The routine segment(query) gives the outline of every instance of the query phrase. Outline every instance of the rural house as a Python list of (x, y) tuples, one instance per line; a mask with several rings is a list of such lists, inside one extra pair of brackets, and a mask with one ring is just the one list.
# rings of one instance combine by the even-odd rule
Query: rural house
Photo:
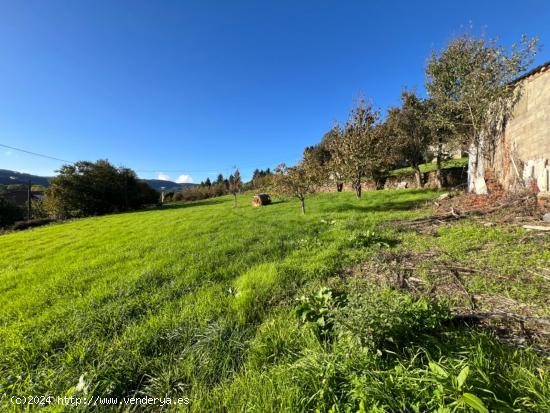
[(515, 107), (512, 118), (508, 121), (502, 138), (498, 141), (494, 156), (489, 166), (494, 170), (496, 178), (505, 189), (512, 190), (526, 185), (535, 188), (541, 192), (550, 192), (550, 61), (528, 72), (517, 80), (523, 88), (521, 98)]

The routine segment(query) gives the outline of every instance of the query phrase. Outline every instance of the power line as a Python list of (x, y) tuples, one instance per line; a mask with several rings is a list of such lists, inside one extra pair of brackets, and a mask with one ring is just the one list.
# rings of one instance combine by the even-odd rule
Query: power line
[[(170, 169), (170, 170), (162, 168), (154, 169), (135, 169), (134, 172), (149, 173), (177, 173), (181, 172), (197, 174), (195, 173), (213, 173), (226, 172), (235, 169), (235, 165), (230, 167), (222, 168), (206, 170), (189, 170), (184, 168), (180, 169)], [(8, 149), (17, 151), (35, 156), (58, 161), (71, 164), (74, 164), (75, 162), (39, 153), (23, 149), (2, 144), (0, 146)], [(259, 166), (256, 164), (252, 165), (243, 165), (237, 167), (241, 168), (253, 168)]]
[(22, 149), (2, 144), (0, 144), (0, 146), (6, 148), (29, 154), (40, 157), (58, 161), (69, 163), (74, 163), (74, 162), (63, 159), (50, 156)]

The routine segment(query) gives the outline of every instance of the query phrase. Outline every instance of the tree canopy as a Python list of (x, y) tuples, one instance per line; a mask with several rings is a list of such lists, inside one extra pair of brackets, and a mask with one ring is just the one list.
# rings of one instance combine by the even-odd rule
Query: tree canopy
[(58, 175), (50, 180), (51, 186), (46, 190), (45, 205), (51, 215), (61, 218), (79, 217), (117, 212), (140, 208), (147, 204), (153, 204), (158, 202), (159, 196), (157, 192), (144, 182), (140, 181), (133, 170), (126, 168), (116, 168), (106, 160), (99, 160), (95, 162), (81, 161), (69, 165), (65, 165), (58, 171)]
[(441, 52), (432, 54), (426, 69), (428, 93), (435, 103), (442, 116), (450, 117), (449, 121), (455, 128), (454, 138), (460, 140), (462, 145), (468, 148), (469, 156), (469, 176), (468, 189), (473, 192), (482, 194), (487, 192), (484, 176), (483, 160), (492, 151), (514, 107), (521, 95), (521, 86), (514, 83), (518, 75), (524, 71), (533, 61), (537, 51), (537, 39), (522, 38), (519, 45), (514, 45), (509, 51), (498, 45), (496, 41), (464, 35), (453, 40)]

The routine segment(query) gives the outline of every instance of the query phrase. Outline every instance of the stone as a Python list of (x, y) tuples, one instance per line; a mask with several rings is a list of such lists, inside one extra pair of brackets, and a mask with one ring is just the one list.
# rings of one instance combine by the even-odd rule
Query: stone
[(408, 186), (408, 182), (406, 181), (402, 181), (397, 184), (397, 189), (406, 189)]
[(550, 212), (545, 214), (544, 214), (542, 219), (544, 220), (542, 221), (549, 222), (550, 224)]

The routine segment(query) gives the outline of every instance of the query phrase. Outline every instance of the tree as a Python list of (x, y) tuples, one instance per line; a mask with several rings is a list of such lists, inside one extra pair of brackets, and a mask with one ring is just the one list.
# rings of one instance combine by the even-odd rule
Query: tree
[(240, 174), (239, 169), (236, 169), (232, 175), (230, 175), (229, 180), (229, 191), (234, 197), (234, 206), (236, 209), (237, 205), (237, 195), (241, 190), (242, 186), (242, 182)]
[(213, 186), (212, 185), (211, 181), (209, 177), (207, 177), (207, 178), (204, 182), (204, 186), (209, 187)]
[(147, 204), (152, 204), (158, 201), (159, 193), (144, 182), (139, 180), (134, 171), (126, 168), (116, 168), (104, 159), (96, 162), (80, 161), (70, 165), (65, 165), (58, 171), (58, 175), (50, 180), (51, 185), (45, 192), (44, 204), (49, 214), (59, 218), (66, 218), (105, 214), (139, 208)]
[(367, 177), (377, 179), (380, 173), (390, 161), (388, 154), (387, 147), (384, 147), (384, 142), (388, 137), (381, 129), (376, 127), (379, 120), (379, 113), (362, 98), (357, 107), (352, 111), (343, 131), (340, 137), (334, 140), (330, 146), (333, 164), (343, 180), (351, 182), (357, 198), (361, 197), (362, 190), (361, 183), (363, 179)]
[(427, 82), (427, 90), (444, 116), (452, 116), (449, 122), (453, 124), (457, 132), (455, 139), (461, 140), (461, 144), (468, 148), (469, 159), (468, 172), (468, 190), (477, 194), (487, 194), (487, 189), (484, 177), (484, 161), (487, 156), (491, 155), (509, 117), (521, 94), (521, 86), (512, 82), (533, 62), (537, 49), (537, 39), (530, 40), (523, 36), (519, 46), (514, 45), (509, 51), (497, 45), (495, 40), (488, 40), (464, 35), (451, 41), (445, 49), (439, 53), (433, 53), (426, 68)]
[(340, 137), (340, 129), (337, 123), (333, 128), (324, 134), (319, 144), (305, 148), (304, 156), (308, 156), (314, 167), (318, 169), (319, 173), (319, 177), (323, 182), (330, 180), (335, 181), (337, 192), (341, 192), (343, 188), (343, 183), (335, 165), (332, 162), (332, 154), (330, 148), (331, 144)]
[(391, 108), (388, 112), (388, 116), (386, 121), (389, 130), (394, 136), (396, 156), (401, 158), (411, 166), (414, 171), (418, 188), (424, 185), (419, 165), (425, 162), (426, 154), (432, 139), (432, 135), (428, 122), (428, 106), (426, 102), (417, 96), (414, 92), (404, 91), (401, 96), (402, 106), (399, 108)]
[(24, 219), (24, 210), (18, 206), (0, 196), (0, 228), (10, 225), (19, 220)]
[(255, 169), (252, 176), (252, 185), (254, 189), (260, 189), (265, 188), (270, 186), (271, 180), (273, 174), (269, 168), (265, 169), (267, 170), (263, 170)]
[(436, 153), (436, 159), (435, 182), (438, 189), (442, 189), (444, 185), (442, 171), (442, 160), (444, 151), (453, 151), (457, 149), (463, 149), (460, 143), (461, 139), (457, 139), (460, 132), (455, 126), (451, 120), (457, 118), (456, 114), (446, 112), (445, 108), (450, 109), (448, 106), (439, 105), (432, 99), (427, 99), (425, 103), (427, 107), (426, 118), (426, 124), (430, 132), (432, 145)]
[(318, 175), (315, 169), (309, 163), (309, 159), (302, 161), (293, 167), (287, 167), (284, 163), (276, 167), (273, 182), (274, 191), (278, 194), (284, 196), (292, 196), (297, 198), (300, 202), (302, 213), (305, 214), (305, 200), (307, 195), (313, 193), (317, 192), (319, 186)]

